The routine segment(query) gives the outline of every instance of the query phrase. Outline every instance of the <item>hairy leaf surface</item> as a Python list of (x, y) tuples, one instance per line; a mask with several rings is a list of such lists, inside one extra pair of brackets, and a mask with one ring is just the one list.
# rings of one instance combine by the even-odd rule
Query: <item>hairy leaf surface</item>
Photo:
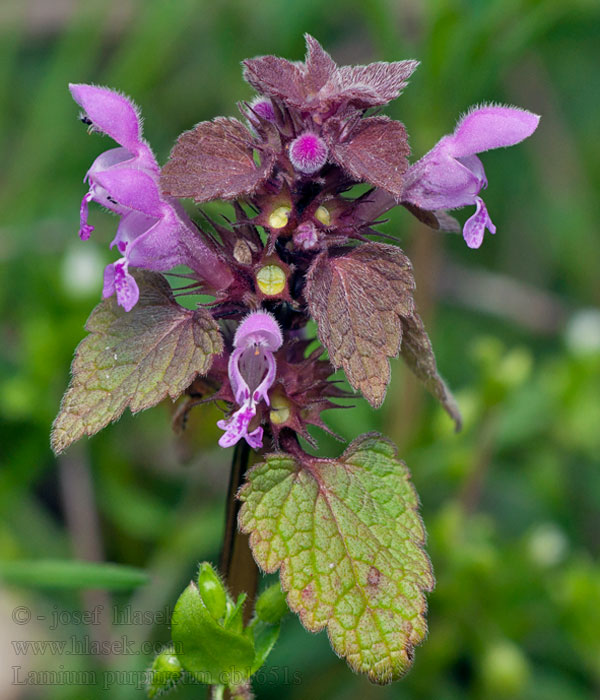
[(92, 313), (85, 326), (90, 334), (78, 346), (72, 366), (72, 379), (54, 424), (51, 442), (54, 451), (58, 454), (83, 435), (92, 435), (119, 417), (128, 406), (133, 413), (154, 405), (169, 396), (174, 400), (187, 388), (198, 374), (206, 374), (215, 356), (222, 352), (222, 340), (217, 324), (205, 310), (191, 311), (183, 308), (176, 303), (168, 284), (162, 275), (146, 271), (134, 271), (141, 292), (138, 304), (128, 313), (118, 306), (114, 297), (101, 302)]
[(378, 407), (383, 401), (390, 376), (389, 358), (399, 354), (402, 336), (401, 318), (410, 316), (414, 308), (413, 294), (414, 284), (410, 261), (397, 246), (369, 243), (360, 246), (339, 257), (328, 257), (326, 253), (318, 257), (309, 270), (305, 295), (313, 318), (317, 321), (320, 340), (329, 352), (331, 362), (336, 368), (343, 367), (350, 384), (362, 393), (373, 406)]
[(161, 188), (165, 194), (177, 197), (192, 198), (197, 202), (205, 202), (216, 198), (231, 199), (253, 192), (270, 174), (273, 164), (272, 154), (262, 154), (262, 162), (258, 165), (254, 162), (253, 136), (241, 122), (233, 118), (218, 117), (212, 122), (207, 121), (199, 123), (194, 129), (183, 133), (179, 138), (161, 172)]
[(199, 681), (206, 684), (223, 684), (231, 682), (239, 682), (250, 675), (255, 655), (253, 640), (245, 634), (225, 627), (213, 618), (204, 603), (194, 582), (191, 582), (177, 601), (171, 620), (171, 632), (174, 645), (177, 650), (177, 656), (186, 671), (190, 672)]
[(340, 166), (358, 181), (366, 181), (391, 193), (394, 197), (401, 198), (403, 189), (404, 174), (408, 167), (407, 158), (410, 152), (405, 128), (401, 123), (383, 116), (363, 118), (346, 138), (339, 142), (333, 141), (331, 145), (333, 158)]
[(401, 354), (408, 367), (424, 384), (431, 394), (439, 400), (445, 410), (454, 421), (457, 432), (462, 427), (462, 418), (454, 397), (437, 371), (437, 366), (430, 339), (425, 330), (422, 320), (418, 314), (414, 313), (410, 317), (402, 319), (403, 332), (401, 350)]
[(346, 658), (351, 667), (378, 683), (387, 683), (403, 675), (413, 661), (413, 647), (422, 641), (426, 633), (426, 602), (424, 592), (433, 589), (434, 581), (430, 562), (423, 548), (426, 533), (417, 511), (418, 499), (407, 468), (397, 457), (394, 445), (380, 435), (368, 434), (356, 439), (338, 460), (328, 460), (305, 457), (301, 460), (285, 453), (271, 454), (249, 472), (247, 484), (241, 490), (240, 528), (250, 535), (250, 544), (256, 560), (266, 572), (280, 571), (281, 582), (290, 608), (296, 612), (307, 629), (316, 632), (326, 627), (334, 650)]

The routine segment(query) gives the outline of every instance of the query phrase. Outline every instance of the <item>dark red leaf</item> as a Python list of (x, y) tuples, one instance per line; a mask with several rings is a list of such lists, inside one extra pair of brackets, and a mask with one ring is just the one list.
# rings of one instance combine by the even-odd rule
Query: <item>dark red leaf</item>
[(305, 92), (309, 94), (316, 93), (329, 81), (336, 72), (337, 68), (336, 64), (331, 57), (321, 46), (318, 41), (308, 34), (304, 34), (307, 46), (307, 52), (305, 62), (304, 86)]
[(402, 197), (403, 175), (408, 166), (407, 157), (410, 151), (408, 146), (405, 128), (401, 123), (382, 116), (362, 119), (344, 140), (337, 141), (335, 135), (330, 132), (329, 139), (332, 156), (336, 163), (358, 181), (366, 181), (389, 192), (397, 198)]
[(302, 104), (304, 99), (303, 78), (303, 72), (299, 66), (284, 59), (278, 57), (267, 55), (243, 61), (244, 71), (243, 76), (245, 80), (261, 94), (282, 99), (286, 102), (298, 106)]
[(269, 176), (273, 166), (274, 158), (270, 153), (262, 153), (260, 166), (256, 164), (254, 158), (254, 138), (245, 126), (236, 119), (220, 117), (211, 122), (201, 122), (192, 130), (183, 133), (179, 138), (161, 174), (161, 186), (164, 194), (184, 198), (192, 198), (199, 203), (215, 199), (232, 199), (252, 192)]
[(407, 83), (408, 79), (417, 67), (419, 62), (414, 60), (407, 60), (393, 63), (379, 62), (361, 66), (343, 66), (337, 71), (336, 80), (338, 91), (344, 94), (351, 104), (359, 108), (366, 108), (378, 105), (383, 105), (398, 97), (400, 93)]

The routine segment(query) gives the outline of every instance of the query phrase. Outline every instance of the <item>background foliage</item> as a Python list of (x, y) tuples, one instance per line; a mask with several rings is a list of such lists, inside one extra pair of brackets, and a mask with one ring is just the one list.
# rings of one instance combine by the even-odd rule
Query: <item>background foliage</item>
[[(415, 156), (422, 155), (469, 105), (485, 101), (512, 102), (544, 115), (537, 133), (520, 147), (483, 156), (491, 185), (485, 199), (499, 232), (474, 253), (458, 237), (430, 232), (400, 211), (385, 226), (414, 260), (419, 306), (431, 333), (442, 373), (455, 390), (467, 422), (462, 434), (453, 435), (450, 421), (396, 361), (393, 382), (383, 409), (375, 413), (359, 398), (354, 409), (330, 414), (330, 425), (348, 440), (367, 430), (380, 430), (398, 443), (421, 497), (437, 585), (430, 599), (430, 634), (406, 680), (382, 689), (356, 677), (332, 653), (323, 634), (312, 637), (290, 618), (260, 680), (259, 698), (528, 698), (592, 699), (600, 693), (600, 284), (599, 280), (600, 94), (597, 72), (600, 8), (596, 0), (331, 0), (327, 2), (221, 0), (7, 1), (0, 10), (0, 265), (1, 344), (0, 349), (0, 559), (5, 562), (46, 557), (106, 560), (146, 569), (151, 582), (130, 592), (35, 588), (36, 576), (0, 588), (2, 698), (57, 698), (102, 697), (110, 686), (114, 698), (143, 697), (136, 684), (153, 655), (141, 653), (170, 639), (163, 613), (192, 577), (198, 561), (218, 557), (229, 454), (218, 448), (217, 409), (197, 410), (183, 438), (170, 433), (170, 403), (121, 422), (55, 460), (48, 447), (49, 428), (67, 383), (70, 358), (101, 289), (101, 273), (116, 221), (95, 209), (93, 240), (82, 245), (76, 236), (83, 173), (106, 144), (84, 132), (66, 82), (94, 82), (122, 89), (143, 108), (147, 136), (163, 163), (177, 135), (202, 119), (235, 114), (235, 102), (252, 94), (240, 77), (239, 60), (266, 52), (300, 60), (305, 30), (316, 36), (341, 64), (417, 57), (422, 63), (403, 96), (388, 109), (406, 124)], [(125, 634), (135, 653), (17, 654), (13, 640), (119, 640)], [(14, 665), (26, 671), (87, 671), (98, 685), (14, 685)], [(105, 605), (101, 624), (79, 624), (74, 615), (51, 631), (52, 612), (93, 609)], [(111, 625), (115, 604), (122, 611), (149, 611), (149, 622)], [(31, 608), (33, 619), (28, 625), (13, 625), (10, 612), (19, 605)], [(340, 446), (322, 437), (320, 451), (338, 455)], [(180, 698), (199, 696), (197, 686), (180, 689)]]

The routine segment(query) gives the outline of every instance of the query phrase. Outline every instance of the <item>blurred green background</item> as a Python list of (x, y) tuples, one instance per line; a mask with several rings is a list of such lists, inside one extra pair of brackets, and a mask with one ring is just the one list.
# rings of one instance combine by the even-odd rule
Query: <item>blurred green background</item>
[[(110, 142), (86, 133), (67, 90), (68, 81), (105, 84), (129, 93), (142, 108), (146, 135), (163, 163), (177, 135), (202, 119), (235, 114), (235, 102), (253, 94), (241, 79), (240, 60), (265, 52), (301, 60), (305, 30), (316, 36), (341, 64), (417, 57), (422, 63), (404, 94), (386, 111), (407, 124), (414, 156), (422, 155), (470, 105), (486, 101), (517, 104), (544, 116), (536, 135), (520, 146), (483, 155), (490, 185), (484, 197), (499, 233), (474, 252), (458, 236), (433, 233), (400, 210), (383, 226), (413, 258), (418, 284), (418, 303), (432, 337), (442, 373), (456, 393), (465, 417), (465, 430), (455, 436), (449, 420), (397, 361), (385, 408), (375, 413), (359, 398), (354, 409), (329, 413), (328, 423), (348, 440), (367, 430), (381, 430), (398, 443), (420, 493), (438, 585), (430, 598), (430, 636), (417, 651), (414, 668), (402, 682), (381, 689), (356, 676), (330, 651), (325, 635), (310, 636), (291, 618), (256, 685), (260, 698), (346, 698), (587, 700), (600, 697), (600, 235), (599, 47), (600, 5), (597, 0), (261, 0), (102, 0), (4, 0), (0, 5), (0, 299), (2, 310), (0, 356), (0, 560), (74, 557), (132, 565), (149, 571), (150, 583), (128, 592), (53, 590), (11, 585), (0, 588), (0, 695), (4, 698), (139, 698), (140, 673), (170, 633), (163, 619), (201, 560), (218, 558), (230, 454), (217, 448), (216, 409), (197, 410), (183, 438), (171, 434), (169, 404), (123, 420), (55, 460), (47, 440), (86, 317), (97, 302), (116, 219), (94, 208), (95, 236), (85, 245), (77, 240), (78, 212), (87, 166)], [(15, 640), (56, 640), (89, 645), (81, 654), (20, 652)], [(30, 671), (85, 672), (76, 682), (20, 683)], [(91, 653), (93, 641), (124, 638), (134, 653)], [(101, 625), (81, 624), (70, 611), (92, 610), (104, 605)], [(145, 620), (114, 625), (114, 606), (122, 612), (148, 611)], [(27, 625), (11, 621), (17, 605), (32, 611)], [(202, 687), (177, 690), (176, 698), (204, 697)], [(321, 453), (336, 454), (343, 448), (323, 437)]]

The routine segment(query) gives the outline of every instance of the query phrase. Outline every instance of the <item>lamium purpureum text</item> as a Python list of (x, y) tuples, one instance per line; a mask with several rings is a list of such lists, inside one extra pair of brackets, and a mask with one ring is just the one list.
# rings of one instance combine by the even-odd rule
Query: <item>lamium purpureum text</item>
[[(280, 571), (281, 586), (267, 588), (255, 602), (252, 590), (233, 600), (227, 569), (220, 578), (207, 563), (176, 603), (172, 623), (173, 644), (156, 657), (148, 690), (151, 697), (186, 676), (249, 698), (251, 676), (263, 664), (276, 639), (287, 604), (309, 631), (327, 630), (333, 649), (373, 682), (386, 683), (402, 676), (412, 664), (413, 649), (426, 636), (425, 593), (434, 587), (432, 569), (424, 548), (425, 535), (409, 473), (388, 439), (372, 433), (357, 437), (336, 460), (314, 457), (302, 447), (303, 441), (317, 448), (310, 425), (330, 431), (320, 414), (351, 394), (331, 378), (341, 367), (349, 384), (375, 408), (382, 404), (390, 377), (389, 358), (400, 356), (460, 428), (460, 412), (437, 370), (431, 344), (416, 309), (411, 262), (398, 246), (376, 242), (380, 216), (399, 205), (433, 229), (458, 232), (462, 228), (447, 210), (472, 207), (461, 231), (469, 248), (480, 248), (486, 231), (497, 232), (480, 193), (488, 184), (479, 153), (520, 142), (535, 132), (539, 117), (521, 108), (491, 104), (472, 108), (421, 159), (411, 160), (405, 125), (374, 111), (399, 96), (419, 62), (413, 60), (339, 67), (313, 37), (306, 35), (307, 51), (303, 63), (268, 55), (244, 61), (244, 77), (257, 96), (238, 105), (242, 118), (220, 117), (200, 123), (181, 135), (162, 169), (142, 133), (140, 112), (130, 99), (110, 88), (79, 84), (69, 86), (90, 131), (108, 135), (117, 145), (98, 156), (85, 176), (88, 187), (81, 204), (79, 235), (85, 242), (93, 233), (88, 210), (94, 202), (116, 214), (115, 261), (105, 268), (103, 300), (88, 319), (88, 335), (76, 350), (71, 380), (53, 429), (52, 446), (59, 453), (83, 435), (92, 435), (130, 408), (132, 412), (181, 396), (175, 423), (182, 429), (193, 407), (213, 400), (224, 409), (218, 445), (261, 451), (239, 492), (238, 529), (248, 535), (254, 559), (265, 573)], [(229, 217), (217, 220), (180, 202), (230, 201)], [(177, 303), (180, 294), (210, 295), (191, 310)], [(316, 321), (318, 340), (306, 333), (309, 320)], [(183, 266), (170, 286), (163, 274)]]

